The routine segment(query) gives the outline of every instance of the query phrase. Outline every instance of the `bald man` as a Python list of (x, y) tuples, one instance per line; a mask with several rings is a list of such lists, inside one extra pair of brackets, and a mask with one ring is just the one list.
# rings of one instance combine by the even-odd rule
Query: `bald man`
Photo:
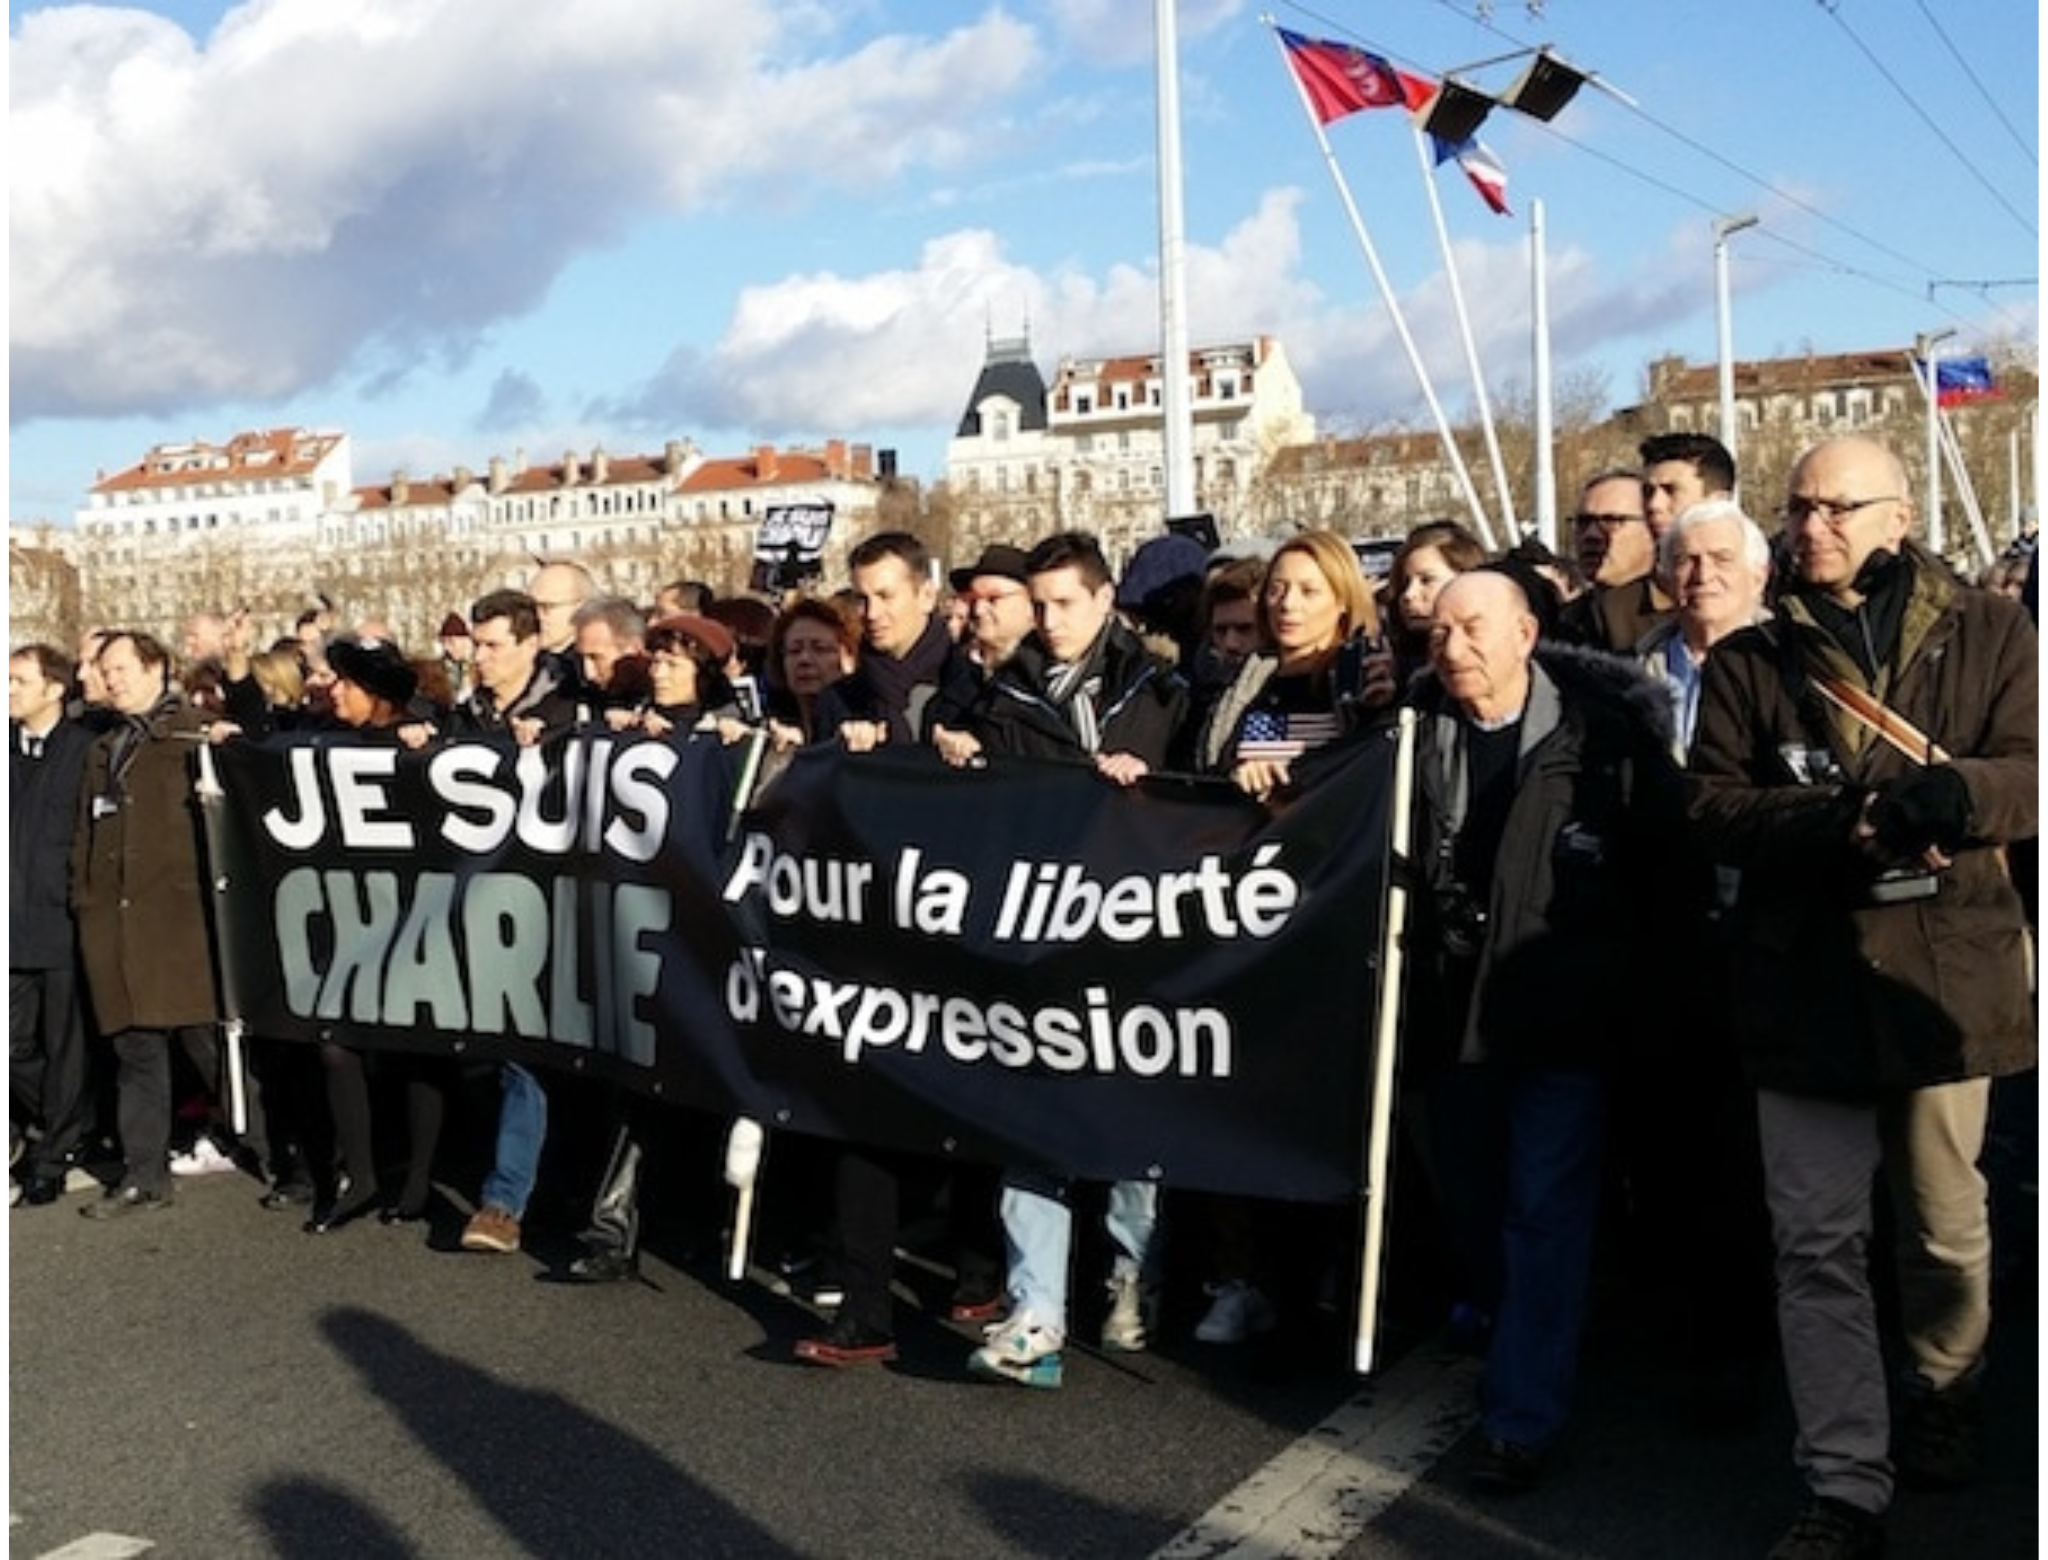
[[(2038, 1054), (2025, 921), (2002, 847), (2038, 832), (2038, 655), (2033, 625), (2017, 603), (1967, 587), (1910, 539), (1916, 513), (1906, 469), (1884, 444), (1857, 437), (1824, 440), (1794, 463), (1783, 512), (1791, 569), (1771, 622), (1728, 636), (1707, 660), (1692, 756), (1694, 816), (1713, 854), (1741, 872), (1740, 893), (1726, 920), (1734, 961), (1734, 1037), (1755, 1088), (1765, 1188), (1777, 1248), (1778, 1324), (1799, 1434), (1795, 1456), (1811, 1497), (1775, 1553), (1877, 1554), (1895, 1479), (1936, 1486), (1967, 1484), (1977, 1473), (1980, 1393), (1990, 1315), (1991, 1240), (1981, 1158), (1991, 1079), (2032, 1070)], [(1872, 1181), (1882, 1174), (1891, 1191), (1904, 1367), (1893, 1409), (1871, 1275)]]
[(1485, 566), (1451, 579), (1433, 605), (1429, 671), (1417, 680), (1420, 860), (1428, 864), (1410, 985), (1411, 1054), (1427, 1076), (1446, 1204), (1467, 1265), (1465, 1297), (1493, 1319), (1482, 1389), (1483, 1444), (1471, 1478), (1481, 1490), (1512, 1493), (1540, 1483), (1567, 1418), (1584, 1315), (1614, 1074), (1629, 1051), (1654, 1042), (1642, 1020), (1667, 989), (1660, 974), (1707, 900), (1703, 884), (1682, 866), (1683, 792), (1670, 745), (1670, 701), (1632, 664), (1570, 646), (1539, 646), (1538, 620), (1519, 583)]

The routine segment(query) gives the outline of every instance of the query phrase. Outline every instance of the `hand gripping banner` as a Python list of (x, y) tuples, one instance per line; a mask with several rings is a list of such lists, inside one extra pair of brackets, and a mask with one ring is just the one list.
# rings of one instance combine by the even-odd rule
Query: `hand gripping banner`
[(1067, 1173), (1329, 1202), (1357, 1197), (1380, 989), (1394, 742), (1363, 738), (1276, 817), (1219, 783), (1157, 778), (1123, 791), (1082, 767), (1003, 759), (960, 772), (923, 750), (850, 756), (829, 743), (801, 750), (729, 828), (736, 761), (715, 742), (584, 733), (529, 750), (487, 739), (415, 753), (328, 737), (227, 745), (216, 755), (223, 796), (207, 805), (224, 981), (232, 1015), (256, 1035), (442, 1050), (599, 1072), (665, 1097), (804, 1133)]

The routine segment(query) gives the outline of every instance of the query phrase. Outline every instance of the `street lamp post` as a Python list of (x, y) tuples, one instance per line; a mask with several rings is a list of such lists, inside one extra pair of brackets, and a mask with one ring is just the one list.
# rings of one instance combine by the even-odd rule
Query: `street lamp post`
[(1945, 555), (1945, 532), (1942, 513), (1942, 500), (1939, 389), (1936, 352), (1940, 343), (1955, 336), (1955, 330), (1951, 328), (1917, 335), (1915, 339), (1915, 355), (1920, 364), (1926, 405), (1926, 545), (1938, 557)]
[(1732, 234), (1756, 226), (1760, 220), (1754, 213), (1741, 216), (1717, 219), (1714, 224), (1714, 255), (1716, 284), (1719, 405), (1719, 438), (1733, 458), (1737, 445), (1728, 254), (1728, 239)]

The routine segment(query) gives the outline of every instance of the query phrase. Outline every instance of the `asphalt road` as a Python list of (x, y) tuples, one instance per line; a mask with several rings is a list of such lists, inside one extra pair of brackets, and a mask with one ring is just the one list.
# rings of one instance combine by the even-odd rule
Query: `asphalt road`
[[(1707, 1432), (1688, 1421), (1627, 1316), (1603, 1315), (1586, 1362), (1583, 1404), (1558, 1478), (1536, 1493), (1504, 1501), (1468, 1491), (1471, 1364), (1429, 1339), (1398, 1339), (1386, 1371), (1364, 1383), (1347, 1373), (1342, 1339), (1294, 1337), (1219, 1351), (1188, 1339), (1189, 1314), (1154, 1353), (1126, 1358), (1073, 1349), (1064, 1389), (1045, 1393), (965, 1377), (969, 1330), (910, 1320), (896, 1366), (837, 1373), (791, 1362), (789, 1346), (816, 1319), (758, 1279), (733, 1286), (680, 1238), (653, 1237), (640, 1282), (588, 1290), (550, 1277), (570, 1251), (567, 1220), (535, 1230), (531, 1252), (502, 1258), (460, 1252), (461, 1205), (444, 1201), (431, 1231), (362, 1225), (319, 1239), (257, 1206), (257, 1183), (236, 1175), (184, 1183), (174, 1209), (106, 1226), (76, 1216), (88, 1193), (10, 1215), (10, 1554), (19, 1557), (347, 1557), (882, 1556), (900, 1560), (1061, 1556), (1708, 1557), (1761, 1555), (1798, 1505), (1787, 1416), (1767, 1361), (1757, 1413), (1738, 1428)], [(1903, 1495), (1893, 1515), (1892, 1555), (2028, 1556), (2038, 1551), (2037, 1313), (2027, 1285), (1998, 1322), (1988, 1476), (1969, 1496)]]

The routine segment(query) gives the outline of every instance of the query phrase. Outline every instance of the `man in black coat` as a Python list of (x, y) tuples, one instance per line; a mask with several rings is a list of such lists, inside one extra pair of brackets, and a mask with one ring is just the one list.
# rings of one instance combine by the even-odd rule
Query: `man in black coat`
[(41, 1129), (22, 1172), (22, 1203), (47, 1206), (61, 1195), (70, 1159), (81, 1141), (91, 1112), (87, 1047), (79, 982), (78, 948), (68, 891), (69, 856), (83, 769), (93, 735), (64, 712), (75, 668), (68, 655), (48, 644), (30, 644), (10, 656), (10, 1075), (11, 1139), (18, 1153), (30, 1126)]
[[(966, 732), (938, 743), (949, 763), (964, 764), (985, 751), (1090, 763), (1107, 781), (1128, 786), (1165, 762), (1187, 711), (1186, 686), (1116, 617), (1111, 572), (1093, 536), (1070, 531), (1046, 539), (1030, 550), (1024, 570), (1037, 626), (989, 680), (967, 716)], [(1001, 1211), (1007, 1246), (1009, 1313), (968, 1361), (973, 1372), (1038, 1387), (1057, 1387), (1062, 1379), (1072, 1221), (1064, 1181), (1038, 1173), (1014, 1171), (1004, 1176)], [(1103, 1346), (1131, 1353), (1147, 1347), (1156, 1275), (1157, 1184), (1120, 1181), (1111, 1187), (1106, 1222), (1114, 1252)]]
[(1626, 1050), (1656, 1043), (1652, 1014), (1670, 991), (1658, 970), (1697, 941), (1688, 929), (1707, 898), (1684, 837), (1684, 793), (1669, 741), (1670, 701), (1629, 663), (1569, 646), (1537, 652), (1538, 624), (1521, 587), (1507, 574), (1483, 567), (1448, 583), (1434, 605), (1430, 671), (1418, 679), (1418, 858), (1426, 872), (1410, 966), (1410, 1070), (1427, 1069), (1439, 1176), (1480, 1304), (1493, 1318), (1482, 1392), (1483, 1447), (1472, 1477), (1484, 1488), (1515, 1491), (1538, 1483), (1568, 1415), (1585, 1315), (1606, 1137), (1617, 1067)]

